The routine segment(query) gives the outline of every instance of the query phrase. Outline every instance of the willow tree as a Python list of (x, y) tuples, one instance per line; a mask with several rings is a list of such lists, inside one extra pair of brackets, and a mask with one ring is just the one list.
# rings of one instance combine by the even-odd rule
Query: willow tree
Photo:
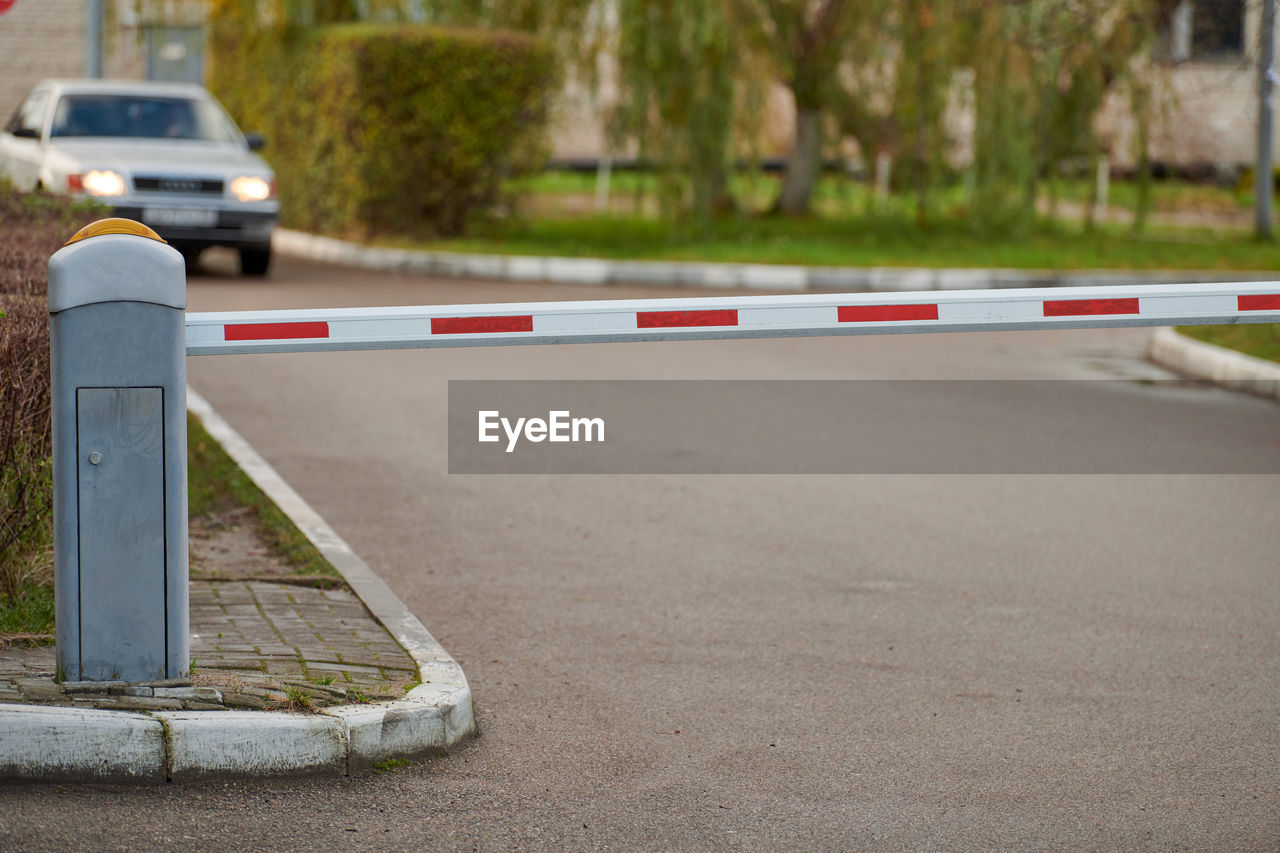
[(917, 225), (928, 226), (931, 190), (935, 184), (940, 166), (946, 158), (951, 142), (944, 131), (943, 123), (958, 57), (957, 43), (962, 41), (957, 28), (961, 26), (956, 2), (945, 0), (901, 0), (897, 10), (900, 45), (894, 75), (894, 97), (891, 116), (897, 158), (907, 173), (915, 198)]
[(971, 207), (974, 225), (983, 231), (1020, 232), (1036, 218), (1036, 201), (1046, 180), (1051, 181), (1063, 161), (1103, 156), (1094, 124), (1106, 94), (1125, 82), (1140, 129), (1148, 106), (1142, 96), (1148, 89), (1141, 70), (1155, 33), (1148, 0), (1007, 0), (1003, 2), (974, 1), (968, 27), (956, 29), (967, 42), (961, 47), (974, 77), (973, 195)]
[(728, 173), (735, 90), (741, 59), (736, 37), (721, 0), (618, 0), (616, 55), (619, 81), (618, 103), (609, 128), (616, 143), (635, 142), (643, 159), (651, 159), (659, 168), (661, 205), (665, 215), (706, 227), (717, 211), (729, 205)]
[(603, 118), (611, 147), (631, 149), (658, 168), (660, 205), (666, 219), (706, 226), (717, 210), (729, 205), (728, 174), (732, 121), (743, 59), (725, 0), (430, 0), (417, 0), (414, 13), (428, 22), (517, 29), (542, 34), (558, 49), (565, 67), (582, 82), (594, 88), (601, 60), (616, 67), (617, 99)]
[(880, 38), (886, 4), (880, 0), (733, 0), (738, 12), (735, 19), (758, 52), (772, 61), (782, 82), (792, 91), (795, 108), (793, 143), (775, 208), (784, 213), (796, 215), (808, 213), (812, 192), (822, 165), (823, 123), (849, 95), (841, 86), (851, 67), (859, 65), (876, 54), (875, 43)]

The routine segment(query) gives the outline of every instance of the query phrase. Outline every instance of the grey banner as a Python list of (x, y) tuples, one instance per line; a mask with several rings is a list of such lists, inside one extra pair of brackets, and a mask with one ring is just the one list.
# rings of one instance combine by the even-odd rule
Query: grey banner
[(1280, 406), (1199, 383), (1110, 380), (574, 381), (457, 381), (449, 381), (449, 470), (450, 474), (1280, 474)]

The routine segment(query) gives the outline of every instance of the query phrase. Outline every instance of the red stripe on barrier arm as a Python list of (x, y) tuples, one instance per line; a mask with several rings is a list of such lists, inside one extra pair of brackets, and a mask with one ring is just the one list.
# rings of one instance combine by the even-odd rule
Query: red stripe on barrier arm
[(937, 320), (939, 316), (937, 304), (900, 304), (896, 305), (846, 306), (838, 306), (838, 322), (874, 322), (920, 320)]
[(533, 332), (532, 315), (517, 315), (515, 316), (487, 316), (475, 317), (431, 318), (431, 334), (441, 334), (501, 333), (508, 332)]
[(717, 310), (637, 312), (637, 328), (685, 327), (698, 326), (738, 326), (738, 313), (736, 309), (721, 309)]
[(225, 325), (224, 330), (224, 341), (234, 341), (313, 338), (329, 338), (328, 322), (318, 321), (316, 322), (295, 322)]
[(1121, 314), (1139, 314), (1139, 298), (1121, 298), (1119, 299), (1096, 299), (1044, 301), (1043, 306), (1043, 316), (1079, 316)]
[(1260, 294), (1256, 295), (1238, 295), (1238, 310), (1243, 311), (1274, 310), (1280, 310), (1280, 294)]

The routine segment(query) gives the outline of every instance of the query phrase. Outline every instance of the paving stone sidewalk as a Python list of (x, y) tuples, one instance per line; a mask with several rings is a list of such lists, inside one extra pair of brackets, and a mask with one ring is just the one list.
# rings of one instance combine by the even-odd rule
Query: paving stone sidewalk
[(0, 647), (0, 703), (20, 703), (137, 711), (176, 710), (306, 710), (335, 705), (400, 699), (418, 678), (415, 662), (347, 587), (323, 589), (293, 583), (253, 580), (192, 580), (190, 587), (191, 652), (195, 665), (190, 678), (137, 684), (118, 682), (56, 682), (54, 645)]

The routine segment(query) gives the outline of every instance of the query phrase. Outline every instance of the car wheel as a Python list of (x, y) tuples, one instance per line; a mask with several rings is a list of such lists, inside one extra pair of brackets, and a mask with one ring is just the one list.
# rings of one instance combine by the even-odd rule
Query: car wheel
[(265, 276), (270, 265), (271, 257), (271, 248), (268, 246), (259, 248), (243, 248), (239, 250), (242, 275), (256, 277)]

